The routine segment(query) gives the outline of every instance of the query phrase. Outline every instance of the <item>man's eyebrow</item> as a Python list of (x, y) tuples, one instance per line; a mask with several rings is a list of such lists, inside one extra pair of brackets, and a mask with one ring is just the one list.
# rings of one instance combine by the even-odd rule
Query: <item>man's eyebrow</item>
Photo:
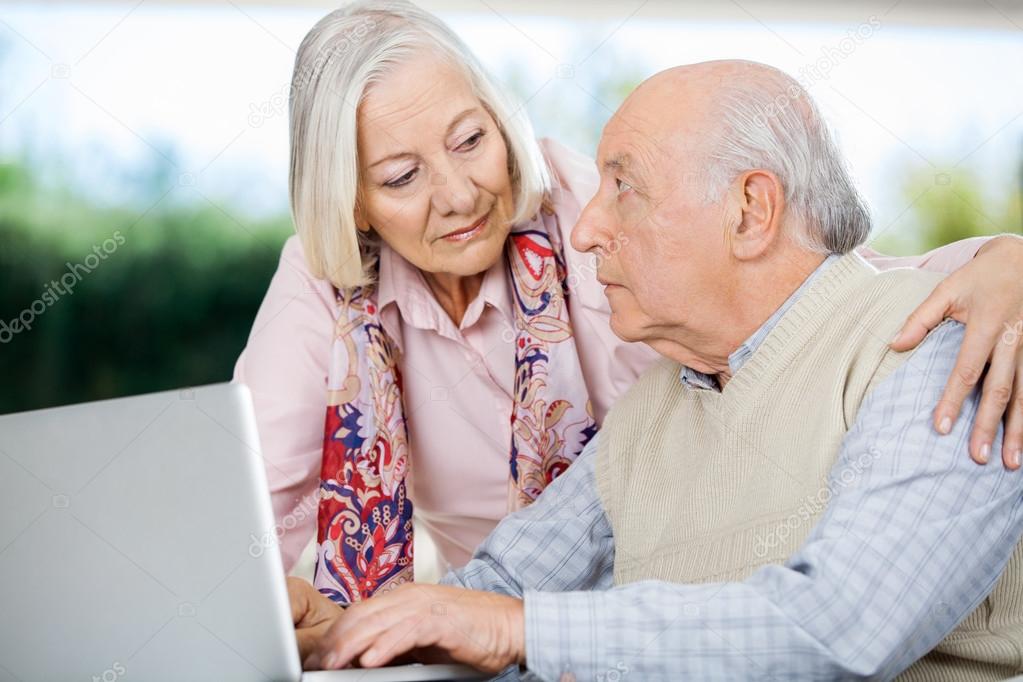
[[(457, 114), (452, 120), (447, 129), (447, 134), (450, 134), (453, 129), (466, 118), (470, 115), (479, 111), (479, 107), (470, 107)], [(413, 155), (408, 152), (398, 152), (400, 153), (391, 154), (372, 163), (367, 167), (372, 168), (388, 161), (395, 160), (411, 156)]]
[(605, 159), (602, 165), (604, 171), (619, 171), (628, 168), (631, 164), (631, 157), (626, 153), (619, 153), (611, 156)]
[(636, 163), (632, 155), (626, 152), (623, 152), (611, 155), (605, 159), (601, 165), (601, 172), (605, 174), (625, 176), (631, 184), (644, 184), (646, 176), (641, 165)]

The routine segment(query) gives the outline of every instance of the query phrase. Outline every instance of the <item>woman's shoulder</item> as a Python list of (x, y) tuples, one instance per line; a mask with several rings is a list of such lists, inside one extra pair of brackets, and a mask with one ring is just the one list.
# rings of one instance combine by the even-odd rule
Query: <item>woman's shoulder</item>
[(282, 248), (277, 271), (274, 278), (279, 278), (291, 288), (296, 289), (302, 293), (314, 294), (332, 303), (336, 298), (332, 284), (326, 279), (315, 277), (310, 270), (300, 238), (296, 235), (292, 235), (285, 242)]
[[(293, 323), (300, 323), (303, 318), (327, 316), (331, 319), (337, 314), (337, 295), (330, 282), (313, 275), (306, 260), (306, 255), (298, 235), (293, 235), (286, 239), (280, 250), (280, 257), (277, 262), (277, 269), (270, 282), (262, 308), (276, 312)], [(309, 326), (321, 326), (317, 323)]]
[(592, 158), (550, 138), (541, 138), (538, 142), (551, 171), (555, 195), (562, 193), (570, 194), (580, 210), (596, 192), (599, 181), (599, 176)]
[(571, 245), (571, 234), (583, 209), (595, 192), (598, 178), (592, 159), (548, 138), (538, 140), (552, 172), (553, 186), (549, 204), (557, 218), (557, 225), (567, 267), (569, 289), (575, 300), (587, 308), (607, 314), (609, 310), (601, 287), (596, 279), (596, 264), (593, 254), (577, 252)]

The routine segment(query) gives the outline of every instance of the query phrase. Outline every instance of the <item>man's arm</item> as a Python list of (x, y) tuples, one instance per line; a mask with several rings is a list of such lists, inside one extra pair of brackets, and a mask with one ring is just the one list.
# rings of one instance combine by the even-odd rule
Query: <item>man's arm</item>
[(561, 591), (603, 589), (611, 586), (614, 554), (611, 527), (601, 505), (594, 478), (598, 434), (587, 445), (573, 464), (545, 490), (533, 504), (503, 519), (476, 551), (471, 561), (463, 568), (444, 577), (441, 584), (494, 592), (520, 597), (526, 589)]
[(1019, 474), (999, 467), (976, 467), (963, 456), (979, 397), (974, 391), (963, 406), (971, 419), (960, 420), (948, 436), (939, 436), (930, 426), (929, 412), (954, 364), (963, 333), (962, 326), (949, 321), (934, 331), (907, 362), (868, 395), (831, 471), (831, 501), (803, 547), (783, 566), (765, 566), (744, 582), (691, 585), (646, 581), (597, 592), (552, 593), (543, 588), (525, 590), (526, 663), (530, 670), (551, 681), (570, 671), (577, 679), (609, 679), (615, 672), (641, 679), (822, 679), (854, 675), (892, 677), (933, 648), (990, 592), (1023, 533), (1023, 488)]
[(325, 626), (302, 592), (312, 590), (311, 585), (288, 585), (295, 623), (307, 623), (317, 641), (304, 662), (306, 669), (342, 667), (357, 660), (362, 666), (378, 666), (408, 651), (419, 649), (422, 656), (444, 652), (444, 656), (514, 679), (524, 656), (522, 590), (532, 588), (558, 590), (605, 589), (612, 584), (613, 550), (610, 525), (600, 505), (594, 482), (595, 438), (567, 471), (554, 481), (532, 505), (505, 518), (484, 542), (466, 567), (445, 577), (443, 585), (408, 584), (356, 604), (343, 612), (332, 606), (331, 619)]
[(1019, 469), (1023, 453), (1023, 280), (1018, 275), (1023, 265), (1023, 237), (1008, 234), (995, 237), (967, 239), (942, 247), (922, 256), (901, 259), (884, 257), (863, 246), (857, 251), (881, 269), (907, 265), (935, 271), (952, 273), (911, 314), (891, 345), (896, 352), (915, 348), (929, 331), (947, 317), (967, 324), (966, 334), (945, 389), (933, 412), (933, 426), (945, 434), (958, 418), (962, 402), (983, 379), (980, 408), (977, 412), (968, 451), (975, 461), (982, 463), (999, 454), (992, 442), (1000, 425), (1005, 424), (1001, 454), (1003, 462), (1011, 469)]

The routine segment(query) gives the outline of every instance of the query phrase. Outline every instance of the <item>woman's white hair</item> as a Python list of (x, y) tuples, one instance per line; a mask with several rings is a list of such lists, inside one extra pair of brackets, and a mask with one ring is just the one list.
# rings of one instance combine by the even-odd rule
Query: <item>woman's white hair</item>
[(480, 101), (494, 119), (506, 144), (515, 211), (511, 222), (517, 223), (535, 214), (550, 186), (550, 175), (524, 108), (514, 108), (462, 40), (440, 19), (404, 0), (363, 0), (334, 11), (322, 18), (304, 38), (297, 53), (290, 93), (290, 158), (289, 188), (292, 216), (312, 274), (344, 289), (371, 283), (377, 245), (357, 230), (354, 216), (359, 193), (359, 169), (357, 135), (357, 110), (369, 87), (399, 65), (427, 50), (461, 67)]
[(871, 223), (868, 208), (854, 186), (842, 156), (816, 106), (804, 88), (794, 79), (773, 67), (750, 63), (746, 78), (730, 79), (722, 84), (723, 91), (719, 100), (721, 129), (708, 148), (708, 200), (718, 200), (725, 188), (744, 172), (755, 169), (769, 170), (777, 175), (784, 189), (786, 205), (796, 219), (792, 236), (807, 248), (824, 253), (846, 253), (863, 243), (870, 233)]

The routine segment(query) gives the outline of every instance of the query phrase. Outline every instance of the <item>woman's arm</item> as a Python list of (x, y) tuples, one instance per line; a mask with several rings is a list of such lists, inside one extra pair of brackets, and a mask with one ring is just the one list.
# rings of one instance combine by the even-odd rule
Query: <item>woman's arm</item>
[(888, 256), (880, 253), (867, 246), (859, 247), (858, 253), (880, 270), (885, 270), (902, 267), (909, 267), (938, 272), (951, 273), (969, 263), (983, 246), (991, 241), (992, 237), (973, 237), (942, 246), (918, 256)]
[(953, 371), (933, 415), (934, 426), (942, 434), (950, 433), (965, 399), (983, 379), (981, 403), (970, 439), (970, 454), (977, 463), (986, 463), (991, 455), (991, 445), (1002, 422), (1005, 426), (1002, 451), (1003, 463), (1012, 470), (1018, 468), (1023, 450), (1023, 238), (1015, 235), (1003, 235), (998, 237), (963, 240), (916, 258), (898, 259), (881, 256), (868, 249), (860, 252), (880, 269), (907, 265), (951, 273), (912, 314), (892, 343), (893, 350), (904, 351), (916, 347), (931, 329), (948, 316), (966, 324), (966, 334)]
[(334, 323), (333, 296), (329, 283), (313, 278), (308, 271), (298, 238), (293, 236), (285, 244), (278, 267), (255, 319), (247, 344), (236, 363), (233, 381), (246, 384), (252, 393), (263, 458), (265, 462), (275, 516), (275, 537), (258, 539), (260, 544), (279, 542), (285, 571), (290, 571), (302, 551), (315, 534), (318, 499), (317, 492), (320, 471), (325, 414), (328, 358)]

